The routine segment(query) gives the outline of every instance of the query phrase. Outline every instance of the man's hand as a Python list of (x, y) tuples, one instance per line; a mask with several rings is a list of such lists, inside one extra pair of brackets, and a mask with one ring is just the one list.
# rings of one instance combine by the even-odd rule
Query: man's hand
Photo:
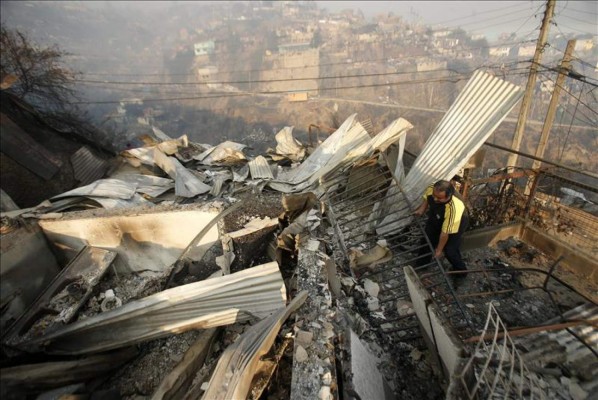
[(442, 256), (443, 252), (442, 250), (436, 249), (434, 255), (435, 258), (440, 258)]

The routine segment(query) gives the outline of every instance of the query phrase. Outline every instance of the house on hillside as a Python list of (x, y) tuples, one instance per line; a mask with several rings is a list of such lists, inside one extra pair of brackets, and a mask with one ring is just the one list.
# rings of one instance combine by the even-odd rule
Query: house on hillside
[(199, 56), (213, 54), (215, 50), (215, 43), (212, 39), (208, 41), (196, 43), (194, 45), (194, 52), (195, 56)]
[(507, 46), (498, 46), (494, 47), (490, 47), (489, 50), (489, 56), (492, 57), (508, 57), (510, 53), (511, 49), (511, 47)]

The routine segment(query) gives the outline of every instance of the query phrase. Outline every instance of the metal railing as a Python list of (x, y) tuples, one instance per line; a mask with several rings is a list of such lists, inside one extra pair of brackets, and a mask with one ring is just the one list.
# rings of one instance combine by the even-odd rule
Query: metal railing
[(561, 176), (557, 171), (518, 169), (508, 173), (504, 169), (495, 172), (490, 178), (468, 180), (465, 187), (466, 201), (469, 207), (472, 227), (492, 226), (513, 221), (517, 218), (522, 218), (541, 230), (561, 241), (573, 245), (594, 256), (598, 256), (598, 204), (594, 198), (598, 198), (598, 179), (583, 177), (590, 183), (584, 183)]
[(412, 205), (384, 161), (380, 162), (376, 156), (370, 160), (359, 165), (331, 174), (324, 183), (325, 189), (323, 200), (327, 205), (328, 215), (336, 231), (336, 246), (349, 265), (351, 256), (354, 252), (367, 253), (379, 245), (382, 239), (386, 250), (392, 254), (392, 258), (372, 269), (350, 270), (351, 274), (358, 280), (370, 279), (379, 282), (381, 290), (378, 298), (383, 318), (369, 321), (380, 326), (385, 335), (401, 341), (420, 337), (418, 322), (414, 313), (406, 313), (398, 310), (397, 304), (400, 300), (409, 302), (410, 298), (402, 268), (407, 265), (413, 266), (421, 259), (432, 258), (428, 262), (413, 269), (421, 276), (423, 284), (433, 295), (444, 315), (454, 328), (465, 336), (472, 335), (471, 318), (464, 307), (458, 299), (449, 279), (450, 275), (440, 261), (432, 256), (433, 250), (430, 241), (424, 233), (423, 219), (414, 219), (411, 213), (417, 206)]
[(541, 387), (537, 378), (525, 365), (521, 356), (494, 306), (490, 303), (488, 307), (488, 313), (485, 327), (472, 355), (458, 378), (462, 385), (462, 391), (467, 399), (547, 399), (546, 395)]

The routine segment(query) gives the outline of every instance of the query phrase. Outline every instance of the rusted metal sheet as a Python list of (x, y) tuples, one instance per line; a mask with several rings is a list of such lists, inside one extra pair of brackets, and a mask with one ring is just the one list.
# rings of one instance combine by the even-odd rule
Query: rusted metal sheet
[(478, 70), (474, 74), (436, 128), (430, 137), (407, 175), (403, 186), (412, 200), (419, 198), (428, 186), (438, 179), (449, 179), (454, 176), (482, 145), (522, 97), (523, 93), (522, 88)]
[(86, 185), (97, 180), (102, 178), (109, 168), (109, 163), (105, 160), (97, 156), (87, 147), (83, 146), (71, 156), (71, 163), (73, 167), (75, 179), (77, 179), (82, 185)]
[(0, 145), (1, 151), (16, 162), (32, 172), (46, 180), (52, 178), (62, 165), (61, 160), (39, 144), (28, 134), (24, 131), (7, 116), (3, 112), (0, 116), (1, 135), (0, 133)]

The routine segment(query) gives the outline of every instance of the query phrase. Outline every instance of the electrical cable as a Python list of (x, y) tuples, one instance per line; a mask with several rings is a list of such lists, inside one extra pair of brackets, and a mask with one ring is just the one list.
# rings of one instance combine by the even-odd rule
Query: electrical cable
[[(366, 74), (344, 75), (318, 77), (296, 78), (263, 80), (222, 81), (198, 82), (151, 82), (121, 81), (93, 80), (75, 79), (74, 81), (78, 83), (91, 83), (100, 84), (123, 85), (173, 86), (177, 85), (182, 86), (193, 85), (191, 86), (211, 84), (241, 84), (264, 83), (290, 82), (299, 81), (320, 81), (330, 79), (344, 79), (369, 77), (394, 76), (434, 72), (442, 72), (446, 71), (451, 72), (458, 73), (457, 71), (447, 68), (437, 69), (438, 70), (423, 71), (395, 72)], [(517, 63), (522, 63), (531, 62), (531, 60), (526, 60)], [(525, 68), (517, 68), (520, 69), (527, 69)]]
[[(566, 88), (560, 85), (558, 85), (555, 81), (555, 85), (557, 86), (563, 91), (571, 96), (575, 99), (577, 100), (589, 110), (593, 113), (597, 115), (598, 115), (598, 111), (596, 111), (593, 109), (579, 98), (577, 97), (573, 94)], [(584, 82), (584, 84), (586, 83), (588, 82)]]
[[(455, 83), (469, 78), (471, 73), (466, 74), (461, 74), (461, 78), (456, 76), (452, 78), (447, 77), (439, 79), (427, 79), (406, 81), (381, 83), (375, 84), (360, 85), (340, 86), (328, 88), (319, 88), (318, 92), (337, 90), (352, 89), (369, 88), (406, 85), (443, 82), (450, 83)], [(168, 98), (153, 98), (141, 99), (148, 102), (161, 101), (193, 100), (219, 98), (258, 95), (274, 95), (287, 94), (293, 91), (285, 90), (278, 91), (266, 91), (250, 92), (230, 93), (215, 95)], [(83, 101), (73, 102), (69, 104), (117, 104), (131, 102), (128, 100), (110, 100), (108, 101)], [(520, 73), (517, 75), (524, 75), (528, 72)]]
[[(483, 11), (475, 14), (476, 15), (471, 15), (467, 16), (459, 17), (448, 20), (438, 22), (430, 23), (430, 26), (447, 24), (446, 23), (464, 19), (475, 17), (479, 17), (479, 15), (481, 15), (504, 10), (504, 6), (499, 8), (490, 10)], [(527, 4), (524, 8), (528, 8)], [(522, 10), (519, 11), (523, 11), (523, 8)]]
[[(520, 10), (512, 11), (511, 9), (505, 14), (504, 14), (485, 19), (478, 20), (470, 22), (461, 23), (458, 27), (445, 27), (437, 29), (433, 29), (432, 32), (437, 32), (445, 30), (450, 30), (461, 29), (465, 26), (476, 25), (481, 23), (485, 23), (491, 21), (516, 14), (520, 14), (524, 9)], [(522, 17), (509, 20), (514, 21), (520, 19), (527, 18), (523, 15)], [(505, 24), (505, 21), (502, 21), (501, 24)], [(485, 25), (488, 26), (495, 26), (493, 25)], [(472, 28), (468, 30), (473, 30)]]
[[(107, 73), (93, 73), (88, 72), (81, 74), (85, 76), (105, 76), (103, 75), (112, 76), (195, 76), (197, 73), (171, 74), (166, 74), (162, 73), (158, 74), (147, 74), (133, 73), (129, 74)], [(265, 72), (271, 72), (285, 70), (294, 70), (298, 67), (282, 67), (280, 68), (252, 69), (253, 70), (231, 70), (219, 71), (212, 75), (217, 75), (233, 73)], [(387, 63), (389, 57), (382, 59), (353, 60), (349, 62), (345, 61), (341, 62), (327, 63), (321, 63), (317, 65), (320, 67), (350, 65), (352, 64), (363, 63), (382, 62)], [(523, 41), (500, 44), (501, 46), (510, 45), (518, 45), (533, 42), (530, 40)], [(487, 45), (489, 46), (482, 46), (469, 48), (468, 50), (474, 50), (494, 47), (496, 46)]]
[(580, 13), (587, 15), (591, 15), (598, 16), (598, 13), (594, 13), (590, 11), (585, 11), (577, 10), (572, 8), (568, 8), (568, 11), (572, 11)]
[(573, 17), (563, 14), (561, 14), (561, 17), (566, 18), (579, 22), (587, 24), (594, 26), (596, 26), (596, 21), (587, 21), (583, 20)]
[(581, 33), (590, 35), (594, 37), (598, 36), (598, 34), (591, 32), (585, 31), (575, 28), (569, 26), (561, 23), (562, 24), (557, 24), (557, 22), (553, 20), (552, 23), (556, 26), (558, 26), (559, 25), (571, 30)]
[[(578, 101), (576, 104), (569, 128), (569, 129), (565, 137), (565, 139), (563, 143), (563, 147), (558, 161), (560, 163), (564, 154), (565, 149), (568, 142), (569, 137), (571, 130), (571, 128), (575, 119), (575, 115), (577, 112), (578, 107), (580, 102)], [(580, 90), (580, 94), (579, 97), (580, 97), (583, 91), (583, 87), (585, 83), (584, 84)]]

